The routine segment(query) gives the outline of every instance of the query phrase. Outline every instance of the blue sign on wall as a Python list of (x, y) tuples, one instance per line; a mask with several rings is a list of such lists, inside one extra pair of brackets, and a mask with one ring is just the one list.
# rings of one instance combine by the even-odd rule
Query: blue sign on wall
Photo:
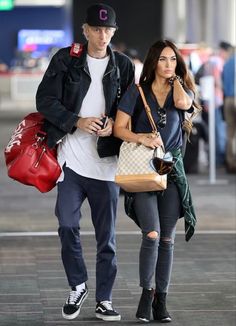
[(18, 43), (17, 47), (19, 51), (27, 52), (31, 52), (33, 57), (37, 58), (43, 55), (47, 55), (51, 48), (55, 47), (60, 48), (66, 45), (66, 40), (65, 31), (61, 30), (43, 30), (23, 29), (18, 32)]

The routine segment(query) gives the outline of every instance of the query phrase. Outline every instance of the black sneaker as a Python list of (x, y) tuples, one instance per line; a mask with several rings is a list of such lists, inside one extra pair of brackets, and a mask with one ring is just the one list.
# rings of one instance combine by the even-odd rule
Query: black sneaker
[(120, 314), (113, 309), (111, 301), (102, 301), (97, 303), (95, 313), (96, 313), (96, 317), (105, 321), (119, 321), (121, 318)]
[(81, 307), (88, 295), (88, 289), (86, 283), (84, 289), (80, 291), (76, 290), (76, 287), (73, 287), (62, 309), (62, 315), (65, 319), (70, 320), (74, 319), (79, 315)]

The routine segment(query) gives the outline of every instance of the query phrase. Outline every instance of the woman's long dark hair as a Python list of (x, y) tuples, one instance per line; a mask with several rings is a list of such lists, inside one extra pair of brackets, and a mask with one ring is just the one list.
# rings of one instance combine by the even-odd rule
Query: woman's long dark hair
[(174, 43), (168, 40), (159, 40), (151, 46), (149, 50), (145, 59), (143, 68), (142, 73), (140, 77), (140, 84), (146, 84), (151, 85), (155, 78), (155, 74), (157, 63), (161, 54), (161, 53), (165, 47), (170, 47), (174, 52), (176, 56), (177, 61), (176, 72), (175, 70), (176, 75), (179, 75), (183, 80), (186, 87), (194, 92), (195, 92), (195, 85), (193, 81), (193, 80), (188, 72), (188, 70), (183, 58), (180, 53), (180, 52)]
[[(183, 79), (183, 86), (188, 89), (194, 92), (195, 95), (196, 89), (195, 84), (193, 78), (190, 74), (188, 70), (185, 62), (180, 52), (174, 43), (169, 40), (159, 40), (153, 44), (150, 48), (144, 61), (143, 69), (140, 78), (140, 85), (146, 85), (150, 87), (155, 79), (155, 74), (158, 61), (162, 51), (166, 47), (170, 47), (174, 52), (176, 56), (177, 63), (175, 73)], [(197, 110), (198, 112), (201, 111), (200, 105), (193, 101), (193, 105)], [(191, 125), (186, 126), (187, 132), (189, 136)]]

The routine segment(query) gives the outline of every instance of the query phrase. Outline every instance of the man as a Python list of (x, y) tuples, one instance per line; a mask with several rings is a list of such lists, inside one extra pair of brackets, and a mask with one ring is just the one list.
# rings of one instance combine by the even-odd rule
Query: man
[[(225, 122), (222, 115), (223, 97), (222, 78), (221, 78), (223, 67), (225, 61), (229, 56), (232, 50), (232, 46), (227, 42), (221, 41), (219, 44), (217, 51), (213, 51), (206, 62), (202, 65), (196, 75), (196, 80), (198, 80), (202, 77), (207, 76), (212, 76), (214, 79), (214, 95), (215, 117), (215, 144), (216, 166), (221, 168), (225, 163), (226, 141), (226, 127)], [(203, 120), (208, 124), (209, 114), (207, 105), (203, 103), (204, 109), (202, 113)]]
[(90, 206), (97, 244), (96, 273), (96, 318), (109, 321), (120, 320), (121, 316), (112, 306), (112, 289), (117, 271), (115, 247), (115, 224), (118, 194), (119, 190), (114, 181), (117, 160), (116, 156), (100, 158), (95, 147), (98, 138), (111, 136), (117, 107), (117, 99), (133, 81), (135, 68), (128, 57), (120, 53), (113, 52), (109, 44), (117, 28), (115, 11), (110, 6), (99, 3), (88, 8), (86, 22), (83, 26), (83, 31), (87, 41), (84, 45), (75, 44), (70, 47), (59, 50), (52, 59), (36, 94), (37, 110), (45, 116), (45, 127), (48, 145), (52, 147), (59, 143), (58, 150), (58, 159), (63, 171), (58, 181), (58, 193), (56, 207), (56, 213), (59, 223), (59, 232), (62, 248), (62, 260), (71, 290), (69, 295), (62, 309), (62, 316), (66, 319), (72, 320), (78, 316), (82, 305), (88, 294), (86, 282), (88, 278), (86, 267), (83, 257), (80, 236), (81, 205), (87, 197)]

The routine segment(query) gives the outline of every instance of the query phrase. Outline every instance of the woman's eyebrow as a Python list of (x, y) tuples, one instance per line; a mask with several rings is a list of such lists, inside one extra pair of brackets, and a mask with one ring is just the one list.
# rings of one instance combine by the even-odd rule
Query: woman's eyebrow
[(160, 58), (176, 58), (176, 56), (175, 55), (171, 56), (162, 56), (164, 55), (160, 56)]

